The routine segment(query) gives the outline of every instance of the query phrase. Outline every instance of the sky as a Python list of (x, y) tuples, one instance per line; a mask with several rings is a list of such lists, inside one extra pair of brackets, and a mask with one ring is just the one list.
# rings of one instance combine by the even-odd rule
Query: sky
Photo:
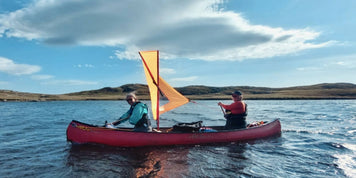
[(271, 0), (267, 1), (253, 0), (233, 0), (229, 1), (211, 0), (104, 0), (0, 0), (0, 89), (27, 92), (49, 94), (60, 94), (99, 89), (105, 87), (118, 87), (122, 85), (135, 83), (146, 84), (145, 76), (138, 51), (160, 50), (160, 76), (174, 87), (182, 87), (192, 85), (200, 85), (221, 87), (226, 86), (250, 86), (275, 88), (341, 82), (356, 83), (356, 1), (352, 0)]

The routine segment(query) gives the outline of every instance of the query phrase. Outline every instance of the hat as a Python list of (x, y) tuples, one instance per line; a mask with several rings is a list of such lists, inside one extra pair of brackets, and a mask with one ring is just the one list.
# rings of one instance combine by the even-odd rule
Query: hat
[(232, 95), (241, 95), (243, 94), (239, 91), (237, 90), (233, 92)]
[(126, 99), (127, 98), (131, 97), (137, 99), (136, 94), (133, 92), (129, 93), (126, 95)]

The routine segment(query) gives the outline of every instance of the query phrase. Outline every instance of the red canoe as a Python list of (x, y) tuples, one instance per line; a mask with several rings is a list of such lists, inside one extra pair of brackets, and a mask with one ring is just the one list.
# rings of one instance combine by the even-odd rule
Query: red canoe
[(182, 145), (203, 144), (207, 144), (229, 142), (234, 142), (258, 139), (263, 138), (280, 135), (281, 131), (281, 126), (280, 121), (277, 119), (272, 122), (255, 127), (243, 129), (231, 130), (221, 130), (224, 128), (220, 126), (213, 126), (208, 129), (212, 129), (216, 132), (203, 132), (181, 133), (170, 132), (171, 128), (160, 128), (160, 132), (135, 132), (128, 128), (123, 128), (113, 129), (91, 125), (73, 120), (68, 126), (67, 131), (67, 140), (77, 144), (84, 144), (89, 143), (100, 144), (123, 147), (159, 146), (168, 145)]
[[(123, 128), (113, 129), (95, 126), (72, 120), (67, 129), (67, 140), (72, 142), (81, 144), (86, 143), (93, 143), (124, 147), (154, 146), (169, 145), (207, 144), (212, 143), (235, 142), (256, 139), (277, 135), (281, 133), (281, 126), (279, 120), (276, 120), (270, 123), (245, 129), (229, 130), (224, 130), (222, 126), (214, 126), (204, 130), (200, 130), (188, 133), (179, 133), (172, 131), (172, 128), (159, 128), (159, 116), (164, 113), (185, 104), (189, 102), (189, 99), (188, 99), (177, 91), (164, 80), (159, 74), (159, 51), (143, 51), (139, 52), (142, 60), (150, 93), (152, 114), (153, 118), (156, 122), (157, 128), (160, 132), (135, 132), (128, 128)], [(164, 105), (160, 106), (160, 96), (162, 93), (168, 101)]]

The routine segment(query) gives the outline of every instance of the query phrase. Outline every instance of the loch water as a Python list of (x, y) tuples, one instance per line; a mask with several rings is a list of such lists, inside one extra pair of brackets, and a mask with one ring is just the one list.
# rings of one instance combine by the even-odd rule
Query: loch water
[[(356, 100), (246, 100), (249, 111), (247, 122), (260, 121), (271, 121), (277, 118), (281, 120), (282, 130), (281, 136), (253, 141), (221, 144), (160, 147), (126, 148), (121, 148), (98, 145), (73, 145), (66, 140), (66, 129), (71, 120), (75, 120), (96, 125), (103, 125), (105, 120), (113, 121), (128, 109), (128, 104), (124, 101), (63, 101), (41, 102), (0, 102), (0, 177), (274, 177), (356, 177)], [(161, 116), (160, 126), (171, 126), (179, 122), (191, 122), (201, 120), (205, 126), (224, 125), (225, 121), (216, 101), (210, 100), (187, 104)], [(122, 126), (130, 126), (127, 122)], [(149, 105), (149, 101), (142, 101)], [(224, 104), (232, 101), (223, 101)]]

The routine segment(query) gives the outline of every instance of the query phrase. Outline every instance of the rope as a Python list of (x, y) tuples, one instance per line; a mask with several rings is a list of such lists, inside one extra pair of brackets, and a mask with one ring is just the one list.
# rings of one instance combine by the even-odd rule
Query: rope
[(212, 107), (212, 106), (200, 103), (197, 102), (193, 100), (190, 100), (190, 102), (196, 104), (201, 105), (208, 108), (213, 109), (218, 109), (216, 107)]

